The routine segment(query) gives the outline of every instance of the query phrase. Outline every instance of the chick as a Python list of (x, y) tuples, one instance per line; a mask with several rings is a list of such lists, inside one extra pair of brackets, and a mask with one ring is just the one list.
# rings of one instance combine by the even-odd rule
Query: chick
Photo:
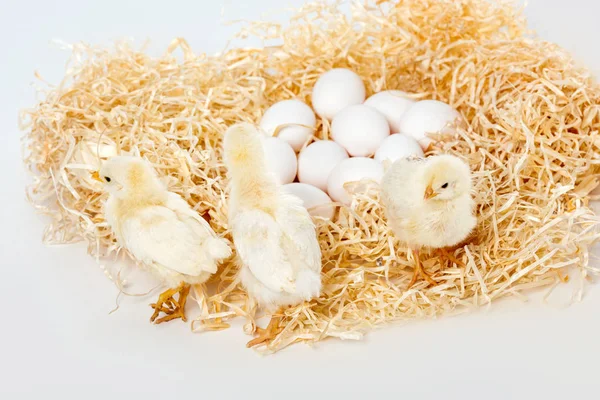
[(437, 284), (422, 268), (418, 253), (421, 248), (438, 249), (448, 258), (460, 265), (461, 263), (443, 249), (457, 245), (467, 238), (476, 225), (476, 219), (473, 214), (474, 202), (471, 197), (472, 186), (470, 168), (458, 158), (450, 155), (440, 155), (424, 159), (410, 158), (397, 160), (384, 175), (381, 187), (382, 200), (391, 229), (400, 240), (407, 244), (413, 253), (415, 261), (415, 270), (409, 288), (415, 283), (419, 274), (431, 284)]
[[(303, 207), (301, 199), (286, 192), (268, 169), (262, 142), (263, 137), (252, 125), (244, 123), (230, 127), (224, 137), (224, 156), (230, 179), (229, 221), (234, 243), (242, 265), (239, 278), (249, 294), (257, 300), (260, 305), (271, 309), (288, 305), (294, 305), (319, 296), (321, 287), (321, 252), (316, 235), (315, 227), (307, 210)], [(272, 317), (269, 327), (261, 333), (260, 337), (248, 343), (250, 347), (267, 341), (274, 332), (278, 318)]]
[[(138, 260), (147, 266), (171, 288), (160, 295), (157, 303), (152, 305), (155, 311), (150, 321), (158, 323), (178, 318), (186, 321), (184, 308), (190, 285), (204, 283), (217, 269), (217, 263), (231, 256), (231, 250), (226, 241), (218, 237), (206, 220), (196, 213), (183, 198), (176, 194), (168, 191), (159, 180), (151, 166), (144, 160), (138, 157), (118, 156), (109, 159), (102, 166), (99, 172), (93, 174), (94, 178), (104, 183), (104, 188), (109, 194), (105, 207), (105, 216), (120, 245), (128, 250)], [(166, 316), (156, 320), (160, 312), (165, 312)], [(176, 301), (173, 296), (178, 293), (180, 298)]]

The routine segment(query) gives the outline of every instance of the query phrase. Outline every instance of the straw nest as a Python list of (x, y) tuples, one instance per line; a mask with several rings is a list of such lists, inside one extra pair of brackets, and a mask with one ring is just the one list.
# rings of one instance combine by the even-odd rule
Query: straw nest
[[(433, 257), (423, 262), (440, 284), (431, 288), (422, 283), (406, 291), (412, 272), (412, 261), (388, 229), (376, 188), (356, 196), (350, 207), (340, 207), (334, 221), (316, 220), (323, 257), (323, 292), (320, 298), (287, 310), (279, 330), (263, 351), (276, 351), (298, 341), (314, 342), (328, 337), (356, 339), (375, 326), (395, 320), (440, 316), (463, 311), (530, 288), (555, 285), (566, 276), (565, 268), (576, 267), (585, 277), (590, 271), (590, 247), (598, 238), (598, 219), (588, 206), (591, 191), (599, 184), (600, 87), (557, 46), (529, 36), (522, 15), (512, 3), (491, 4), (483, 0), (402, 0), (394, 4), (383, 2), (352, 5), (351, 17), (341, 12), (338, 5), (315, 3), (298, 10), (287, 27), (268, 23), (249, 24), (239, 35), (281, 40), (281, 46), (233, 49), (215, 56), (195, 55), (183, 40), (177, 38), (162, 57), (153, 58), (122, 43), (109, 50), (75, 44), (65, 80), (57, 87), (48, 87), (37, 107), (23, 112), (26, 151), (25, 160), (35, 179), (27, 192), (33, 204), (53, 219), (44, 237), (50, 243), (88, 241), (90, 254), (101, 258), (120, 252), (104, 220), (102, 206), (105, 196), (88, 172), (97, 168), (96, 146), (100, 136), (99, 155), (105, 157), (122, 152), (136, 153), (151, 161), (170, 187), (208, 218), (215, 231), (228, 235), (226, 174), (221, 155), (221, 137), (228, 126), (241, 121), (257, 122), (268, 106), (282, 99), (298, 98), (310, 104), (310, 92), (319, 75), (334, 67), (348, 67), (362, 76), (369, 93), (387, 89), (399, 89), (447, 102), (459, 110), (465, 121), (454, 136), (440, 139), (429, 154), (452, 153), (470, 163), (475, 179), (478, 225), (475, 235), (454, 253), (467, 267), (443, 266)], [(195, 292), (199, 308), (191, 327), (196, 331), (224, 329), (236, 315), (246, 318), (246, 330), (253, 330), (257, 316), (256, 307), (236, 281), (237, 267), (231, 260), (222, 266), (209, 289)], [(331, 126), (321, 120), (316, 137), (328, 138)], [(183, 62), (173, 54), (179, 47), (183, 52)]]

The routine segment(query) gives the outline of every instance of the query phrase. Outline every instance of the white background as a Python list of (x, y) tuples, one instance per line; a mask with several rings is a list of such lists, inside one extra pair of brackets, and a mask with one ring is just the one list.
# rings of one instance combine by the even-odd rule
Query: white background
[[(120, 311), (110, 316), (116, 290), (81, 246), (45, 247), (40, 241), (45, 221), (24, 201), (24, 186), (28, 180), (20, 158), (20, 134), (16, 126), (17, 109), (34, 105), (32, 82), (35, 68), (50, 82), (59, 82), (68, 53), (50, 45), (50, 39), (107, 44), (112, 40), (126, 36), (154, 41), (150, 51), (159, 54), (176, 35), (186, 37), (195, 51), (212, 53), (222, 49), (228, 37), (238, 28), (221, 26), (221, 8), (225, 6), (225, 19), (259, 18), (262, 13), (302, 1), (248, 0), (143, 1), (115, 0), (92, 1), (0, 0), (0, 136), (1, 166), (0, 249), (3, 257), (0, 281), (0, 399), (33, 398), (63, 396), (81, 398), (134, 398), (134, 394), (146, 393), (146, 397), (242, 398), (323, 398), (326, 393), (334, 397), (363, 398), (385, 393), (394, 398), (526, 399), (549, 398), (598, 398), (600, 306), (600, 288), (588, 285), (583, 302), (567, 307), (572, 289), (564, 288), (544, 304), (537, 294), (528, 304), (515, 301), (497, 303), (487, 310), (463, 316), (390, 327), (369, 334), (363, 342), (324, 341), (311, 348), (298, 344), (274, 356), (262, 357), (244, 347), (248, 339), (237, 326), (227, 331), (204, 334), (191, 334), (187, 325), (177, 322), (154, 327), (148, 323), (150, 298), (124, 301)], [(594, 71), (600, 73), (600, 54), (598, 50), (600, 3), (593, 0), (530, 0), (526, 13), (532, 26), (541, 36), (565, 46)], [(275, 13), (268, 18), (284, 20), (286, 13)]]

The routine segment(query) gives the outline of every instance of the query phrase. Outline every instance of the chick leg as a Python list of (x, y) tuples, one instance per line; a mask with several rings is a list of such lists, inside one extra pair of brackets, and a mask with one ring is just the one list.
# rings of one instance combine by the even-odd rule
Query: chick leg
[(409, 290), (416, 282), (419, 276), (426, 280), (430, 285), (436, 285), (437, 283), (430, 275), (425, 272), (421, 264), (420, 260), (420, 256), (418, 251), (411, 250), (413, 257), (415, 261), (415, 265), (412, 279), (411, 280), (408, 285)]
[(281, 331), (281, 327), (278, 325), (283, 318), (283, 313), (278, 312), (272, 316), (270, 321), (266, 329), (258, 328), (256, 330), (259, 336), (248, 342), (246, 346), (249, 348), (254, 347), (269, 341)]
[[(150, 319), (150, 321), (158, 324), (180, 318), (185, 322), (187, 321), (185, 314), (185, 307), (190, 289), (190, 285), (182, 283), (176, 288), (171, 288), (160, 294), (156, 303), (152, 303), (151, 306), (154, 310), (154, 312)], [(173, 296), (179, 292), (179, 297), (176, 301)], [(161, 312), (165, 314), (165, 317), (158, 318), (158, 317)]]

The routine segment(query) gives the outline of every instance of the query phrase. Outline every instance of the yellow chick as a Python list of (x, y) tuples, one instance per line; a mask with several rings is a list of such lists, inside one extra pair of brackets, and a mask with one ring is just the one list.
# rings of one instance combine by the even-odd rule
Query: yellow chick
[(414, 157), (397, 160), (384, 175), (381, 186), (382, 202), (386, 210), (386, 215), (392, 230), (398, 238), (409, 246), (415, 258), (415, 270), (409, 288), (415, 283), (419, 274), (431, 284), (437, 284), (422, 268), (418, 252), (421, 248), (440, 249), (446, 257), (459, 264), (462, 264), (443, 249), (457, 245), (467, 238), (477, 224), (474, 214), (474, 202), (471, 197), (472, 181), (469, 167), (457, 157), (449, 155), (440, 155), (423, 159)]
[[(105, 206), (105, 216), (120, 245), (125, 248), (138, 260), (147, 266), (171, 288), (160, 295), (157, 303), (151, 306), (156, 310), (150, 321), (155, 321), (160, 312), (165, 312), (166, 316), (156, 321), (158, 323), (177, 318), (186, 320), (184, 308), (190, 285), (204, 283), (217, 269), (217, 263), (231, 256), (231, 250), (226, 241), (217, 236), (206, 220), (193, 210), (185, 200), (178, 195), (168, 191), (160, 181), (149, 163), (138, 157), (119, 156), (108, 159), (102, 166), (99, 172), (93, 174), (94, 178), (102, 182), (109, 196)], [(173, 296), (179, 292), (179, 299), (175, 300)]]
[[(271, 308), (298, 304), (303, 301), (319, 296), (321, 287), (321, 253), (316, 234), (315, 226), (301, 199), (286, 192), (277, 181), (275, 176), (268, 168), (263, 147), (263, 136), (251, 124), (243, 123), (229, 127), (224, 139), (224, 157), (228, 170), (230, 180), (229, 221), (234, 243), (242, 265), (239, 278), (250, 295), (256, 299), (262, 307)], [(265, 342), (273, 333), (277, 318), (273, 317), (266, 330), (258, 330), (263, 332), (260, 337), (248, 343), (249, 347)]]

